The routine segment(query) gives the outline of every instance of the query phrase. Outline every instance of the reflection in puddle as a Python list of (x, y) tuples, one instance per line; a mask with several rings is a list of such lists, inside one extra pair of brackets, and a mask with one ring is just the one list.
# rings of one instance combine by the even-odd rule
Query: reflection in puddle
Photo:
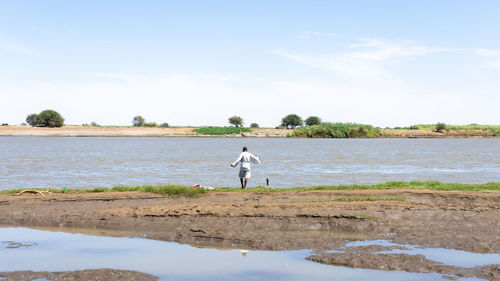
[(500, 254), (493, 253), (483, 254), (451, 249), (437, 248), (421, 248), (417, 246), (411, 245), (396, 244), (383, 240), (375, 240), (371, 241), (359, 241), (347, 243), (344, 247), (348, 248), (353, 247), (372, 246), (374, 245), (378, 246), (389, 247), (391, 250), (381, 251), (377, 251), (374, 253), (385, 254), (398, 254), (419, 255), (423, 255), (428, 259), (448, 265), (462, 267), (473, 267), (494, 264), (500, 264)]
[[(39, 271), (70, 271), (88, 269), (108, 268), (138, 271), (159, 276), (161, 280), (327, 280), (446, 280), (438, 273), (411, 273), (399, 271), (386, 271), (351, 268), (325, 265), (305, 260), (312, 252), (308, 250), (278, 251), (249, 251), (242, 255), (243, 251), (238, 249), (224, 250), (197, 248), (186, 245), (140, 238), (117, 237), (106, 237), (43, 231), (24, 228), (0, 228), (0, 239), (4, 241), (15, 241), (24, 245), (37, 245), (36, 247), (0, 248), (0, 272), (28, 270)], [(464, 278), (459, 280), (481, 280), (470, 278)]]
[(3, 241), (2, 244), (6, 244), (5, 248), (9, 248), (11, 249), (25, 247), (29, 247), (39, 245), (36, 242), (31, 244), (24, 244), (19, 242), (11, 241)]

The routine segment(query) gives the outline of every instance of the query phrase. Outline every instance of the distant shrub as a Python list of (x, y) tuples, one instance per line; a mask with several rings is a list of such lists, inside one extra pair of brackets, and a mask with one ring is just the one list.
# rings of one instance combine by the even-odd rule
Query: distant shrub
[(211, 126), (209, 127), (205, 127), (194, 129), (193, 131), (199, 134), (206, 135), (222, 135), (235, 134), (239, 134), (243, 132), (248, 132), (252, 131), (248, 128), (238, 127), (215, 127)]
[(418, 130), (419, 128), (419, 126), (417, 125), (412, 125), (408, 128), (411, 130)]
[(147, 127), (158, 127), (158, 124), (155, 122), (146, 122), (142, 124), (142, 126)]
[(133, 124), (133, 126), (142, 126), (144, 124), (145, 120), (142, 116), (139, 115), (134, 117), (132, 122)]
[(229, 123), (232, 125), (236, 127), (241, 127), (243, 124), (243, 118), (242, 118), (239, 116), (233, 116), (229, 118), (228, 119)]
[(321, 119), (319, 117), (315, 116), (311, 116), (309, 117), (305, 120), (305, 124), (308, 126), (319, 125), (321, 124)]
[(32, 113), (34, 114), (29, 114), (26, 118), (26, 123), (30, 125), (31, 126), (35, 127), (36, 125), (35, 119), (37, 115), (38, 114)]
[(282, 123), (281, 125), (286, 127), (289, 128), (295, 128), (299, 126), (303, 126), (304, 123), (303, 122), (302, 118), (296, 114), (289, 114), (282, 119)]
[(299, 128), (294, 130), (292, 136), (297, 137), (320, 138), (372, 138), (380, 136), (380, 130), (370, 125), (366, 125), (353, 123), (333, 123), (325, 122), (320, 125), (316, 125)]
[(6, 123), (2, 123), (1, 126), (8, 126), (10, 124)]
[(90, 126), (95, 127), (100, 126), (94, 121), (92, 121), (90, 125)]
[(256, 123), (251, 123), (250, 128), (259, 128), (259, 125)]
[(442, 131), (447, 129), (447, 127), (445, 123), (440, 123), (438, 122), (435, 127), (435, 130), (438, 132), (442, 132)]
[(165, 128), (166, 128), (170, 127), (168, 123), (164, 122), (166, 123), (162, 123), (161, 122), (160, 127)]
[(64, 122), (64, 120), (62, 116), (57, 112), (53, 110), (45, 110), (37, 114), (31, 114), (27, 116), (26, 121), (28, 124), (34, 127), (62, 127)]

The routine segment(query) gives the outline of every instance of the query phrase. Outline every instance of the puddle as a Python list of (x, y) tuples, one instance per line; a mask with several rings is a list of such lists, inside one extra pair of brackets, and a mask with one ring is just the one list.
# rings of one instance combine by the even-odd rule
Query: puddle
[[(162, 280), (356, 280), (447, 280), (440, 273), (411, 273), (400, 271), (386, 271), (366, 269), (356, 269), (338, 266), (322, 265), (304, 259), (311, 254), (311, 250), (278, 251), (242, 251), (238, 249), (217, 249), (199, 248), (173, 243), (140, 238), (120, 237), (108, 237), (45, 231), (22, 228), (0, 228), (0, 241), (7, 242), (2, 244), (18, 243), (22, 245), (33, 245), (29, 247), (0, 247), (0, 272), (28, 270), (39, 271), (69, 271), (89, 269), (109, 268), (138, 271), (158, 276)], [(475, 278), (463, 278), (458, 280), (483, 280)], [(352, 242), (349, 246), (356, 245), (361, 242)]]
[[(447, 265), (462, 267), (468, 267), (468, 268), (493, 264), (500, 264), (500, 254), (492, 253), (483, 254), (481, 253), (476, 253), (458, 250), (439, 248), (423, 248), (413, 245), (398, 244), (383, 240), (375, 240), (371, 241), (362, 241), (350, 242), (345, 245), (346, 248), (353, 247), (378, 245), (379, 246), (390, 247), (393, 249), (386, 251), (378, 251), (374, 253), (385, 254), (389, 253), (394, 254), (423, 255), (428, 259), (433, 261), (440, 262)], [(335, 252), (341, 252), (340, 250)]]

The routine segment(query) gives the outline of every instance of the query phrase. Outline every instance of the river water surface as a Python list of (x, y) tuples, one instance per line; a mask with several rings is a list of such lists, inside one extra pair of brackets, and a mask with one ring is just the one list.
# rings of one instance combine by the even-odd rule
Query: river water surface
[(231, 168), (229, 164), (237, 158), (243, 146), (247, 146), (249, 151), (262, 158), (263, 164), (252, 166), (252, 176), (250, 186), (264, 185), (267, 177), (271, 180), (271, 186), (279, 188), (318, 185), (361, 184), (372, 184), (390, 181), (435, 180), (445, 182), (476, 183), (500, 182), (500, 139), (304, 139), (190, 138), (126, 137), (0, 137), (0, 189), (35, 187), (77, 188), (108, 187), (121, 185), (174, 184), (221, 186), (238, 186), (237, 168)]

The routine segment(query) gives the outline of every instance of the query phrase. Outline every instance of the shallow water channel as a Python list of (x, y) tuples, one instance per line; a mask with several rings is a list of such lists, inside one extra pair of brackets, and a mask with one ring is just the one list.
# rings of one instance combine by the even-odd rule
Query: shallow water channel
[[(170, 242), (158, 241), (137, 237), (111, 237), (44, 231), (25, 228), (11, 228), (0, 228), (0, 272), (7, 272), (28, 270), (39, 271), (68, 271), (107, 268), (139, 271), (157, 276), (162, 280), (449, 280), (437, 273), (411, 273), (399, 271), (387, 271), (351, 268), (338, 266), (324, 265), (304, 259), (314, 252), (310, 250), (276, 251), (250, 251), (245, 255), (238, 249), (219, 249), (199, 248)], [(483, 265), (485, 257), (490, 263), (500, 263), (500, 254), (489, 254), (489, 256), (464, 252), (461, 255), (469, 258), (468, 266)], [(438, 253), (438, 260), (446, 263), (448, 259), (453, 264), (453, 257), (458, 251)], [(430, 254), (429, 259), (435, 259), (436, 249), (431, 249), (428, 254), (423, 248), (417, 253), (425, 255)], [(389, 243), (382, 241), (354, 242), (345, 246), (357, 246), (361, 243), (368, 244)], [(475, 278), (462, 278), (456, 280), (483, 280)]]

